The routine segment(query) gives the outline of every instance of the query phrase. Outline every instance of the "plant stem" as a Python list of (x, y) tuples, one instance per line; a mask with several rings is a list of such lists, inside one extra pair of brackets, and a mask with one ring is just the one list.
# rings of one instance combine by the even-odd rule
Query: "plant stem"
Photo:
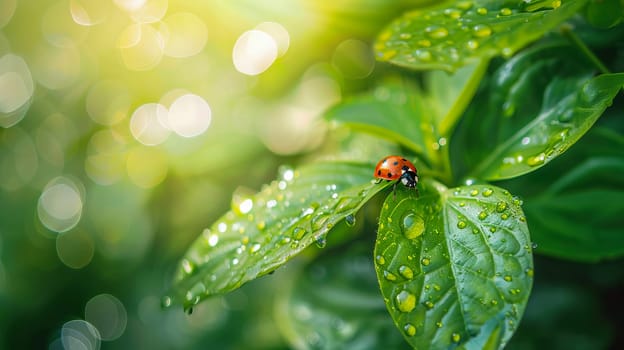
[(598, 69), (602, 74), (607, 74), (611, 73), (607, 67), (603, 63), (587, 46), (576, 34), (569, 25), (562, 25), (561, 30), (562, 34), (576, 46)]

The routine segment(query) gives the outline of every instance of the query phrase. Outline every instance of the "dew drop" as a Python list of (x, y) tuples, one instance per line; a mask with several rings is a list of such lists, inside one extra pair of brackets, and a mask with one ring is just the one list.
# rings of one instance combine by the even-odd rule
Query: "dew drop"
[(408, 266), (404, 265), (403, 265), (399, 267), (399, 273), (405, 278), (409, 280), (411, 280), (414, 276), (413, 270)]
[(501, 201), (497, 203), (496, 207), (496, 211), (500, 213), (504, 212), (507, 208), (507, 203), (503, 201)]
[(531, 245), (532, 249), (536, 249), (538, 248), (538, 244), (534, 242), (533, 241)]
[(501, 219), (503, 220), (507, 220), (509, 216), (507, 213), (503, 213), (502, 215), (501, 213)]
[(459, 229), (463, 229), (466, 228), (467, 224), (465, 221), (460, 220), (460, 221), (457, 222), (457, 226)]
[(425, 224), (423, 219), (421, 216), (414, 213), (409, 213), (403, 218), (402, 225), (403, 232), (404, 236), (408, 239), (414, 239), (422, 235), (425, 229)]
[(257, 229), (261, 231), (265, 229), (266, 225), (267, 224), (263, 221), (259, 221), (256, 225)]
[(459, 10), (451, 8), (448, 8), (443, 11), (444, 15), (452, 19), (457, 19), (461, 17), (462, 12)]
[(306, 230), (303, 228), (299, 227), (295, 227), (292, 233), (292, 238), (296, 240), (301, 240), (304, 236), (306, 234)]
[(489, 231), (492, 233), (496, 232), (496, 227), (493, 226), (489, 228)]
[(493, 190), (489, 188), (485, 189), (484, 190), (482, 193), (484, 197), (488, 197), (492, 195), (493, 194)]
[(167, 308), (171, 306), (172, 304), (172, 298), (169, 296), (164, 296), (161, 300), (161, 305), (163, 308)]
[(513, 278), (511, 278), (513, 277), (509, 275), (505, 275), (503, 279), (508, 282), (511, 282)]
[(416, 49), (414, 52), (414, 54), (418, 59), (422, 61), (427, 62), (432, 60), (432, 55), (430, 51), (423, 49)]
[(314, 217), (311, 220), (312, 229), (315, 231), (321, 230), (329, 220), (329, 215), (323, 214), (319, 214)]
[(389, 281), (396, 281), (397, 277), (392, 273), (388, 271), (384, 271), (384, 278)]
[(479, 220), (483, 220), (487, 218), (488, 215), (487, 212), (483, 211), (481, 211), (478, 216)]
[(475, 25), (473, 28), (473, 34), (475, 37), (482, 38), (490, 36), (492, 33), (492, 31), (490, 27), (486, 25), (480, 24), (479, 25)]
[(470, 1), (459, 1), (456, 5), (459, 9), (464, 10), (469, 10), (473, 5), (474, 4)]
[(490, 304), (494, 306), (496, 306), (498, 303), (498, 301), (494, 299), (492, 300), (491, 300)]
[(466, 203), (462, 201), (462, 202), (459, 203), (460, 208), (461, 207), (463, 207), (467, 204)]
[(352, 214), (350, 214), (345, 217), (345, 222), (347, 226), (352, 227), (355, 225), (356, 221), (356, 219), (354, 215)]
[(433, 302), (429, 301), (425, 301), (424, 304), (427, 309), (432, 309), (436, 306), (435, 305)]
[(443, 327), (443, 323), (441, 321), (437, 321), (439, 322), (436, 322), (436, 326), (437, 328), (441, 328)]
[(470, 40), (466, 42), (466, 47), (471, 50), (474, 50), (478, 48), (479, 46), (479, 42), (475, 40)]
[(487, 8), (481, 7), (479, 8), (477, 8), (476, 12), (480, 15), (486, 15), (488, 12)]
[(425, 32), (430, 38), (437, 39), (441, 39), (447, 37), (449, 33), (447, 29), (443, 27), (437, 26), (429, 26), (425, 28)]
[(529, 277), (533, 277), (534, 275), (534, 270), (530, 268), (527, 268), (525, 271), (526, 275)]
[(479, 195), (477, 194), (479, 193), (477, 189), (474, 189), (470, 191), (470, 195), (473, 196)]
[(428, 266), (430, 263), (431, 262), (430, 259), (425, 257), (426, 258), (422, 258), (421, 260), (421, 264), (425, 266)]
[(257, 243), (256, 243), (252, 245), (250, 249), (250, 253), (255, 253), (259, 251), (261, 247), (261, 244)]
[(187, 259), (183, 259), (181, 263), (183, 271), (187, 274), (191, 274), (194, 270), (195, 267), (193, 263)]
[(502, 16), (508, 16), (512, 14), (512, 10), (508, 8), (502, 8), (499, 13)]
[(430, 40), (426, 39), (422, 39), (417, 42), (417, 43), (419, 46), (427, 48), (431, 46), (432, 44)]
[(399, 38), (404, 39), (402, 40), (407, 40), (411, 38), (412, 36), (412, 34), (408, 33), (401, 33), (400, 35), (399, 33)]
[(378, 264), (379, 265), (385, 265), (385, 258), (383, 256), (379, 255), (376, 256), (376, 260)]
[(315, 238), (315, 243), (318, 248), (325, 248), (325, 247), (327, 244), (326, 234), (322, 234)]
[(396, 304), (399, 311), (407, 313), (408, 312), (410, 312), (415, 308), (416, 304), (416, 299), (415, 295), (405, 290), (402, 290), (396, 297)]
[(437, 284), (434, 283), (432, 286), (435, 291), (440, 291), (441, 289), (441, 287)]
[(459, 333), (452, 333), (451, 338), (452, 341), (456, 343), (458, 343), (461, 339), (461, 337)]
[(543, 152), (539, 154), (538, 155), (527, 158), (526, 163), (528, 165), (533, 167), (534, 166), (538, 166), (544, 164), (545, 160), (545, 155)]
[(406, 335), (412, 337), (410, 336), (414, 336), (416, 333), (416, 327), (409, 323), (406, 323), (403, 328)]

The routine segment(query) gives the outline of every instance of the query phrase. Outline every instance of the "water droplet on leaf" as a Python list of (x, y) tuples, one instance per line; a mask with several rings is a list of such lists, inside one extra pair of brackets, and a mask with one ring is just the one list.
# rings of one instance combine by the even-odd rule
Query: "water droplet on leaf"
[(414, 336), (416, 333), (416, 328), (412, 324), (408, 323), (406, 324), (405, 324), (403, 329), (404, 329), (406, 335), (412, 337), (410, 336)]
[(431, 259), (424, 257), (426, 258), (422, 258), (421, 261), (422, 265), (427, 266), (429, 265), (431, 261), (429, 260)]
[(410, 312), (415, 308), (416, 304), (416, 299), (415, 295), (405, 290), (402, 290), (396, 297), (396, 304), (399, 311), (407, 313), (408, 312)]
[(480, 25), (475, 25), (473, 28), (473, 34), (475, 37), (482, 38), (490, 36), (492, 32), (491, 28), (489, 26), (482, 24), (478, 24)]
[(414, 239), (422, 235), (425, 229), (425, 224), (423, 219), (421, 216), (414, 213), (408, 213), (403, 219), (402, 224), (403, 232), (404, 236), (408, 239)]
[(350, 214), (345, 217), (345, 222), (347, 226), (351, 227), (355, 225), (356, 221), (356, 219), (354, 215), (352, 214)]
[(411, 268), (405, 265), (403, 265), (399, 267), (399, 273), (405, 278), (409, 280), (411, 280), (413, 277), (414, 276), (413, 271)]
[(447, 29), (443, 27), (437, 26), (430, 26), (425, 28), (425, 32), (430, 38), (437, 39), (441, 39), (446, 37), (449, 33)]

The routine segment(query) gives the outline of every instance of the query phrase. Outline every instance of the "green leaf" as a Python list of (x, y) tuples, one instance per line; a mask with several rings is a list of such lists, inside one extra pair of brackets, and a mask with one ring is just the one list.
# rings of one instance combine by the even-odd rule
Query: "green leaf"
[(431, 128), (423, 128), (420, 123), (431, 124), (433, 119), (428, 110), (426, 103), (419, 88), (406, 79), (389, 79), (370, 93), (355, 97), (330, 109), (325, 115), (327, 119), (336, 121), (344, 124), (355, 130), (363, 131), (397, 142), (429, 160), (426, 154), (427, 144), (434, 142), (435, 136)]
[(574, 56), (576, 52), (572, 47), (555, 45), (539, 47), (523, 52), (503, 64), (493, 73), (491, 78), (481, 89), (466, 112), (464, 124), (460, 133), (454, 141), (456, 146), (462, 148), (457, 153), (464, 158), (464, 164), (474, 165), (468, 177), (490, 180), (511, 178), (536, 170), (564, 152), (588, 130), (610, 104), (624, 83), (624, 74), (605, 74), (592, 78), (593, 70), (589, 63)]
[(540, 171), (507, 183), (518, 191), (526, 188), (525, 209), (531, 229), (533, 239), (538, 245), (537, 252), (576, 261), (591, 262), (624, 256), (624, 235), (621, 228), (622, 218), (624, 211), (624, 179), (621, 175), (624, 171), (624, 137), (604, 128), (595, 128), (562, 157)]
[(454, 126), (472, 98), (487, 67), (487, 62), (484, 61), (478, 64), (466, 66), (453, 74), (445, 72), (429, 72), (424, 75), (424, 91), (406, 79), (388, 79), (370, 93), (355, 97), (332, 108), (325, 115), (327, 119), (341, 123), (355, 130), (366, 132), (398, 143), (412, 150), (430, 164), (440, 162), (440, 148), (449, 136)]
[(369, 245), (356, 244), (350, 246), (347, 251), (330, 251), (313, 261), (302, 271), (298, 273), (296, 278), (279, 299), (278, 312), (278, 323), (283, 333), (289, 340), (292, 347), (296, 349), (392, 349), (409, 348), (389, 317), (378, 286)]
[(412, 11), (395, 20), (378, 36), (375, 46), (378, 59), (414, 69), (441, 69), (453, 71), (468, 63), (501, 55), (509, 57), (519, 49), (536, 40), (581, 9), (587, 0), (541, 1), (517, 1), (482, 0), (478, 1), (458, 1), (429, 9)]
[(466, 349), (501, 348), (513, 334), (523, 313), (532, 285), (533, 266), (528, 228), (519, 201), (504, 190), (493, 186), (477, 185), (448, 189), (439, 184), (423, 179), (420, 198), (412, 191), (398, 190), (396, 198), (388, 195), (380, 215), (379, 230), (375, 250), (376, 271), (386, 305), (397, 326), (414, 348), (450, 348), (463, 345)]
[(313, 243), (324, 247), (326, 234), (334, 225), (348, 216), (352, 216), (362, 205), (390, 183), (376, 185), (372, 182), (374, 166), (370, 164), (326, 161), (307, 165), (298, 170), (283, 169), (279, 178), (250, 198), (242, 198), (232, 205), (232, 209), (202, 233), (189, 249), (181, 261), (170, 296), (164, 298), (163, 305), (182, 304), (188, 309), (210, 295), (223, 293), (236, 289), (246, 282), (271, 272)]

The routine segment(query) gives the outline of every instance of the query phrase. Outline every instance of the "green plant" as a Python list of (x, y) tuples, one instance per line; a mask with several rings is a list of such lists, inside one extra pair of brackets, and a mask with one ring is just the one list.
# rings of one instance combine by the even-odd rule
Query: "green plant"
[[(516, 330), (528, 301), (533, 281), (533, 241), (538, 242), (543, 253), (573, 260), (594, 261), (624, 255), (624, 239), (616, 224), (624, 202), (620, 172), (624, 169), (624, 138), (619, 131), (593, 125), (613, 101), (624, 84), (624, 73), (610, 73), (608, 67), (621, 68), (624, 51), (608, 48), (622, 36), (620, 1), (491, 1), (453, 1), (405, 13), (380, 33), (374, 45), (378, 60), (421, 71), (417, 74), (388, 68), (372, 91), (348, 99), (325, 113), (328, 121), (354, 132), (324, 157), (295, 169), (284, 167), (276, 180), (251, 197), (234, 196), (231, 210), (198, 237), (181, 262), (171, 292), (163, 301), (165, 306), (180, 304), (189, 311), (204, 298), (231, 291), (256, 278), (270, 273), (310, 246), (326, 247), (328, 233), (342, 234), (339, 244), (357, 246), (355, 238), (344, 232), (356, 224), (356, 213), (380, 192), (387, 193), (379, 215), (374, 254), (375, 272), (387, 310), (408, 344), (415, 348), (497, 349), (504, 347)], [(390, 193), (390, 183), (377, 183), (371, 179), (375, 162), (381, 157), (398, 151), (415, 161), (421, 180), (417, 192), (400, 187)], [(344, 283), (355, 275), (365, 280), (373, 271), (356, 268), (352, 274), (341, 272), (344, 259), (318, 263), (334, 272), (323, 281), (341, 290), (333, 294), (345, 296), (340, 304), (352, 314), (361, 309), (363, 317), (378, 319), (379, 311), (368, 295), (362, 295)], [(378, 147), (362, 149), (355, 160), (348, 148), (377, 139), (387, 140)], [(336, 337), (324, 336), (335, 344), (354, 340), (354, 332), (338, 330)], [(565, 172), (544, 166), (565, 153)], [(362, 256), (361, 246), (345, 252), (345, 260)], [(316, 318), (318, 333), (331, 334), (330, 326)], [(585, 146), (565, 152), (590, 130)], [(603, 11), (612, 12), (616, 7), (620, 14), (606, 20), (597, 14)], [(324, 347), (312, 340), (298, 347)], [(305, 327), (294, 326), (286, 332), (306, 332)], [(314, 286), (308, 274), (303, 274), (302, 283)], [(311, 299), (324, 313), (331, 309)], [(373, 328), (387, 330), (387, 324), (382, 321)], [(614, 28), (601, 32), (593, 26)], [(597, 57), (587, 45), (601, 52)], [(298, 300), (284, 301), (284, 308)], [(600, 204), (611, 203), (610, 211)]]

